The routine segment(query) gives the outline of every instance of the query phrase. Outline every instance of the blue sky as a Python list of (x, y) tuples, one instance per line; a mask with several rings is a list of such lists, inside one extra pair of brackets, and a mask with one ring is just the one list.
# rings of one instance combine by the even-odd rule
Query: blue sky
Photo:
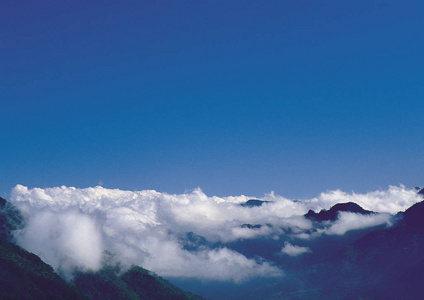
[(287, 197), (309, 197), (331, 189), (362, 192), (399, 184), (409, 186), (424, 185), (424, 126), (423, 122), (424, 98), (424, 3), (420, 1), (316, 1), (104, 1), (94, 2), (64, 1), (1, 1), (0, 6), (0, 195), (7, 196), (16, 184), (38, 187), (66, 186), (87, 187), (102, 183), (105, 187), (134, 190), (151, 189), (171, 193), (180, 193), (200, 186), (206, 194), (223, 196), (244, 194), (258, 196), (273, 191)]

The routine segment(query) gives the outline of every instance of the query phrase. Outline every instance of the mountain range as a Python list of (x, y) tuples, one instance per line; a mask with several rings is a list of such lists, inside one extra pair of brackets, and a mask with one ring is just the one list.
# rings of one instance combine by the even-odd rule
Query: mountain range
[(419, 202), (395, 217), (399, 218), (391, 228), (380, 228), (373, 231), (340, 250), (332, 257), (324, 260), (305, 273), (309, 285), (314, 287), (314, 292), (318, 290), (322, 298), (331, 298), (340, 297), (344, 299), (358, 299), (367, 297), (373, 299), (418, 299), (424, 292), (424, 286), (422, 282), (424, 275), (424, 202)]
[[(377, 227), (354, 239), (334, 253), (330, 251), (328, 255), (322, 255), (318, 261), (299, 270), (289, 279), (290, 285), (278, 283), (269, 288), (275, 292), (269, 295), (269, 298), (278, 299), (409, 299), (420, 299), (424, 293), (424, 286), (422, 282), (424, 275), (424, 201), (415, 204), (403, 212), (399, 213), (392, 217), (393, 224), (389, 227)], [(310, 211), (304, 216), (319, 221), (334, 220), (341, 211), (368, 215), (374, 213), (363, 209), (355, 203), (342, 203), (334, 206), (328, 211), (324, 210), (319, 213)], [(424, 188), (418, 193), (424, 196)]]

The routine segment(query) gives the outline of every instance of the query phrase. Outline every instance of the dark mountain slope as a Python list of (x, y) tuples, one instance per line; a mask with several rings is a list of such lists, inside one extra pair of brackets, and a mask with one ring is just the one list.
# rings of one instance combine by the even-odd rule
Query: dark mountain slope
[(318, 213), (313, 212), (315, 211), (309, 210), (308, 213), (304, 215), (306, 218), (315, 220), (320, 222), (321, 221), (333, 221), (337, 219), (339, 211), (340, 212), (350, 212), (362, 214), (367, 215), (367, 214), (371, 214), (374, 212), (363, 209), (362, 207), (355, 203), (351, 202), (346, 202), (348, 203), (339, 203), (335, 205), (328, 210), (322, 210)]
[(420, 202), (411, 207), (403, 213), (403, 219), (399, 220), (393, 227), (374, 231), (345, 248), (332, 258), (314, 266), (307, 276), (309, 287), (318, 288), (324, 297), (334, 298), (357, 299), (359, 297), (369, 297), (377, 299), (419, 299), (424, 293), (424, 287), (422, 280), (424, 273), (424, 202)]
[(11, 242), (12, 238), (11, 231), (15, 230), (19, 228), (23, 225), (23, 219), (20, 213), (12, 204), (8, 202), (4, 199), (0, 197), (0, 236)]
[(148, 271), (140, 267), (133, 267), (128, 271), (121, 276), (120, 279), (125, 282), (128, 286), (132, 290), (142, 299), (153, 299), (162, 300), (173, 299), (177, 300), (179, 299), (183, 300), (184, 299), (204, 299), (200, 297), (187, 292), (185, 292), (167, 281), (167, 280), (155, 275)]
[(74, 280), (75, 286), (86, 294), (89, 298), (94, 300), (115, 299), (137, 299), (172, 300), (179, 300), (202, 299), (202, 298), (183, 291), (162, 278), (140, 267), (133, 267), (122, 275), (118, 277), (116, 269), (108, 267), (98, 272), (82, 273), (77, 274)]
[(17, 209), (11, 204), (4, 199), (0, 197), (0, 295), (0, 299), (87, 299), (84, 295), (66, 282), (53, 271), (52, 267), (43, 262), (39, 257), (25, 250), (11, 242), (12, 238), (11, 231), (22, 226), (22, 217)]
[(43, 262), (39, 257), (31, 253), (8, 241), (4, 238), (0, 238), (0, 299), (87, 299), (84, 295), (67, 283), (54, 272), (52, 267)]
[(94, 300), (121, 299), (139, 299), (135, 293), (136, 292), (131, 291), (127, 285), (121, 280), (120, 280), (116, 274), (116, 271), (110, 268), (106, 268), (98, 272), (77, 273), (72, 283), (80, 290), (86, 294), (89, 298)]

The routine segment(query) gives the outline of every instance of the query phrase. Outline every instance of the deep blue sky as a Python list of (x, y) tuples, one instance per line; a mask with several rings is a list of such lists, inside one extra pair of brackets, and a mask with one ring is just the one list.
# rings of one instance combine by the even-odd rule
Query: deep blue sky
[(7, 196), (17, 183), (33, 187), (48, 187), (62, 185), (81, 187), (93, 186), (102, 181), (105, 187), (135, 190), (152, 189), (170, 193), (180, 193), (200, 186), (209, 195), (261, 195), (272, 190), (287, 197), (309, 197), (330, 189), (363, 192), (402, 183), (408, 186), (424, 185), (424, 1), (316, 1), (227, 1), (7, 1), (0, 2), (0, 195)]

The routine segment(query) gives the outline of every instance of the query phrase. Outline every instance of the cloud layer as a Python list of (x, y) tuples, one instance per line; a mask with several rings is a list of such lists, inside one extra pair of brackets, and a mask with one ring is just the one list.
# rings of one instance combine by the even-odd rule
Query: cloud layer
[[(124, 191), (97, 187), (81, 189), (66, 186), (43, 189), (37, 188), (30, 189), (18, 184), (12, 191), (11, 202), (19, 208), (27, 219), (26, 228), (15, 233), (15, 237), (20, 245), (38, 255), (65, 276), (70, 276), (75, 269), (88, 270), (98, 270), (105, 259), (105, 253), (110, 253), (112, 258), (123, 266), (140, 265), (166, 277), (180, 277), (239, 282), (255, 277), (274, 277), (283, 275), (283, 271), (272, 263), (260, 258), (249, 258), (225, 246), (229, 242), (262, 237), (278, 239), (288, 234), (300, 237), (313, 229), (314, 224), (302, 216), (310, 209), (318, 210), (329, 207), (337, 203), (350, 201), (358, 203), (366, 209), (385, 213), (368, 216), (343, 213), (337, 221), (327, 226), (321, 233), (340, 235), (350, 230), (364, 228), (388, 222), (389, 214), (405, 209), (421, 199), (414, 192), (403, 187), (391, 187), (386, 191), (378, 191), (366, 194), (349, 194), (339, 191), (324, 193), (315, 198), (295, 201), (270, 193), (259, 199), (269, 201), (258, 207), (244, 207), (240, 205), (253, 197), (246, 196), (228, 197), (208, 197), (199, 188), (187, 194), (173, 195), (150, 190), (138, 191)], [(188, 232), (207, 241), (189, 250), (184, 239)], [(281, 252), (290, 255), (299, 255), (310, 250), (286, 243)]]

